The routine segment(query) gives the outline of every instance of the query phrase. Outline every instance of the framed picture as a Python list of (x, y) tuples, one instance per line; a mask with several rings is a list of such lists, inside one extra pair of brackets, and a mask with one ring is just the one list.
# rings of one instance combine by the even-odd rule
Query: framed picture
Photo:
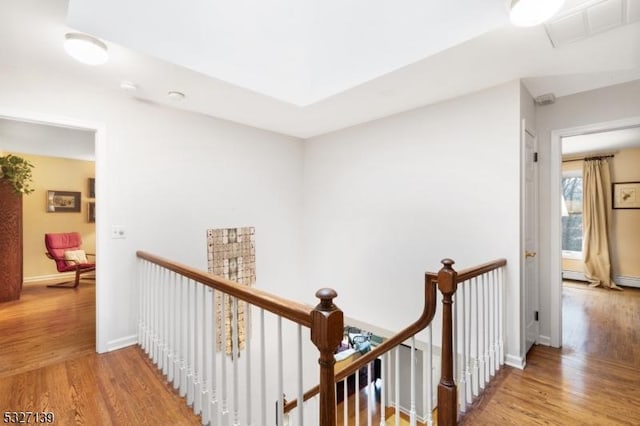
[(95, 178), (89, 178), (88, 181), (88, 198), (95, 198)]
[(47, 212), (81, 212), (81, 207), (80, 201), (81, 199), (81, 192), (57, 191), (48, 190), (47, 193)]
[(612, 199), (613, 203), (613, 209), (640, 209), (640, 182), (621, 182), (617, 183), (613, 183), (613, 195)]
[(95, 223), (95, 202), (89, 202), (87, 206), (88, 218), (88, 222), (91, 223)]

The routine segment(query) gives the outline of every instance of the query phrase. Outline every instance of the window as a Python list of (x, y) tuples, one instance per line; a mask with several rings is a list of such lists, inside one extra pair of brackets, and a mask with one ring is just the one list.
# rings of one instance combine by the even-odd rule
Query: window
[(563, 172), (562, 185), (562, 245), (563, 257), (567, 258), (582, 259), (583, 219), (582, 221), (583, 191), (583, 179), (580, 171)]

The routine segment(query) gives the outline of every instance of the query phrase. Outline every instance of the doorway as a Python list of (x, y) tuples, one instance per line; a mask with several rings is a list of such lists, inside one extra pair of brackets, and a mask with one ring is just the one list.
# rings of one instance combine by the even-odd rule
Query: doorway
[[(6, 120), (23, 123), (28, 123), (56, 128), (77, 130), (90, 132), (94, 134), (92, 150), (95, 154), (95, 191), (97, 195), (106, 194), (106, 173), (103, 163), (106, 156), (105, 125), (101, 123), (77, 120), (67, 117), (61, 117), (38, 113), (10, 110), (0, 110), (0, 120)], [(95, 340), (95, 349), (99, 354), (107, 351), (107, 343), (106, 322), (101, 314), (106, 309), (100, 309), (104, 306), (106, 299), (106, 290), (103, 284), (105, 272), (98, 268), (96, 272), (95, 289), (95, 317), (96, 321)], [(96, 262), (100, 264), (100, 253), (104, 252), (104, 232), (101, 227), (101, 223), (107, 223), (104, 219), (106, 213), (105, 202), (95, 204), (96, 221), (95, 225), (96, 253)], [(19, 151), (12, 148), (2, 148), (8, 151)]]
[[(564, 129), (554, 130), (551, 135), (550, 184), (549, 192), (550, 196), (550, 206), (549, 217), (551, 241), (550, 254), (550, 287), (551, 291), (550, 298), (550, 329), (551, 333), (550, 340), (551, 346), (562, 347), (562, 249), (561, 245), (562, 239), (562, 230), (561, 221), (562, 213), (561, 198), (562, 160), (562, 145), (564, 139), (593, 135), (627, 129), (640, 128), (640, 116), (627, 119), (619, 120)], [(606, 148), (599, 146), (596, 151), (621, 149), (613, 143)]]

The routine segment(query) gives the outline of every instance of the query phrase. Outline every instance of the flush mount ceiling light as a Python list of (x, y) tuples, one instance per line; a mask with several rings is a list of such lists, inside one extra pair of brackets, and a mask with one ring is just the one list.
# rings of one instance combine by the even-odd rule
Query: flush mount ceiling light
[(88, 35), (79, 33), (66, 33), (64, 47), (68, 54), (78, 61), (88, 65), (99, 65), (105, 63), (108, 59), (107, 45), (100, 40)]
[(510, 17), (511, 22), (516, 26), (527, 27), (538, 25), (550, 18), (559, 11), (565, 0), (511, 0)]

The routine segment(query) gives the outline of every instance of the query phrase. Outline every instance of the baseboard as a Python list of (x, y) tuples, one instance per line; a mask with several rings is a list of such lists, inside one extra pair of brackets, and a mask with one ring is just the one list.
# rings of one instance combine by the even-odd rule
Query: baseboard
[(539, 335), (538, 338), (538, 344), (546, 346), (551, 346), (551, 338), (548, 336)]
[(120, 349), (137, 344), (138, 340), (138, 335), (132, 335), (110, 341), (107, 344), (107, 351), (112, 351)]
[(526, 360), (525, 358), (507, 354), (505, 357), (505, 364), (512, 367), (517, 368), (523, 370), (526, 364)]
[(640, 277), (619, 276), (615, 276), (614, 278), (614, 282), (619, 285), (629, 287), (633, 287), (640, 288)]
[(58, 273), (49, 275), (45, 275), (29, 277), (24, 277), (23, 281), (25, 285), (33, 285), (38, 284), (45, 281), (58, 280), (62, 281), (66, 279), (71, 280), (75, 279), (75, 275), (74, 271), (69, 273)]
[[(612, 278), (616, 284), (627, 287), (633, 287), (640, 288), (640, 277), (623, 276), (617, 275)], [(574, 271), (570, 271), (562, 270), (562, 278), (565, 279), (588, 282), (588, 280), (585, 276), (583, 272)]]
[(563, 270), (562, 273), (562, 278), (565, 279), (580, 281), (588, 281), (585, 276), (583, 272)]

